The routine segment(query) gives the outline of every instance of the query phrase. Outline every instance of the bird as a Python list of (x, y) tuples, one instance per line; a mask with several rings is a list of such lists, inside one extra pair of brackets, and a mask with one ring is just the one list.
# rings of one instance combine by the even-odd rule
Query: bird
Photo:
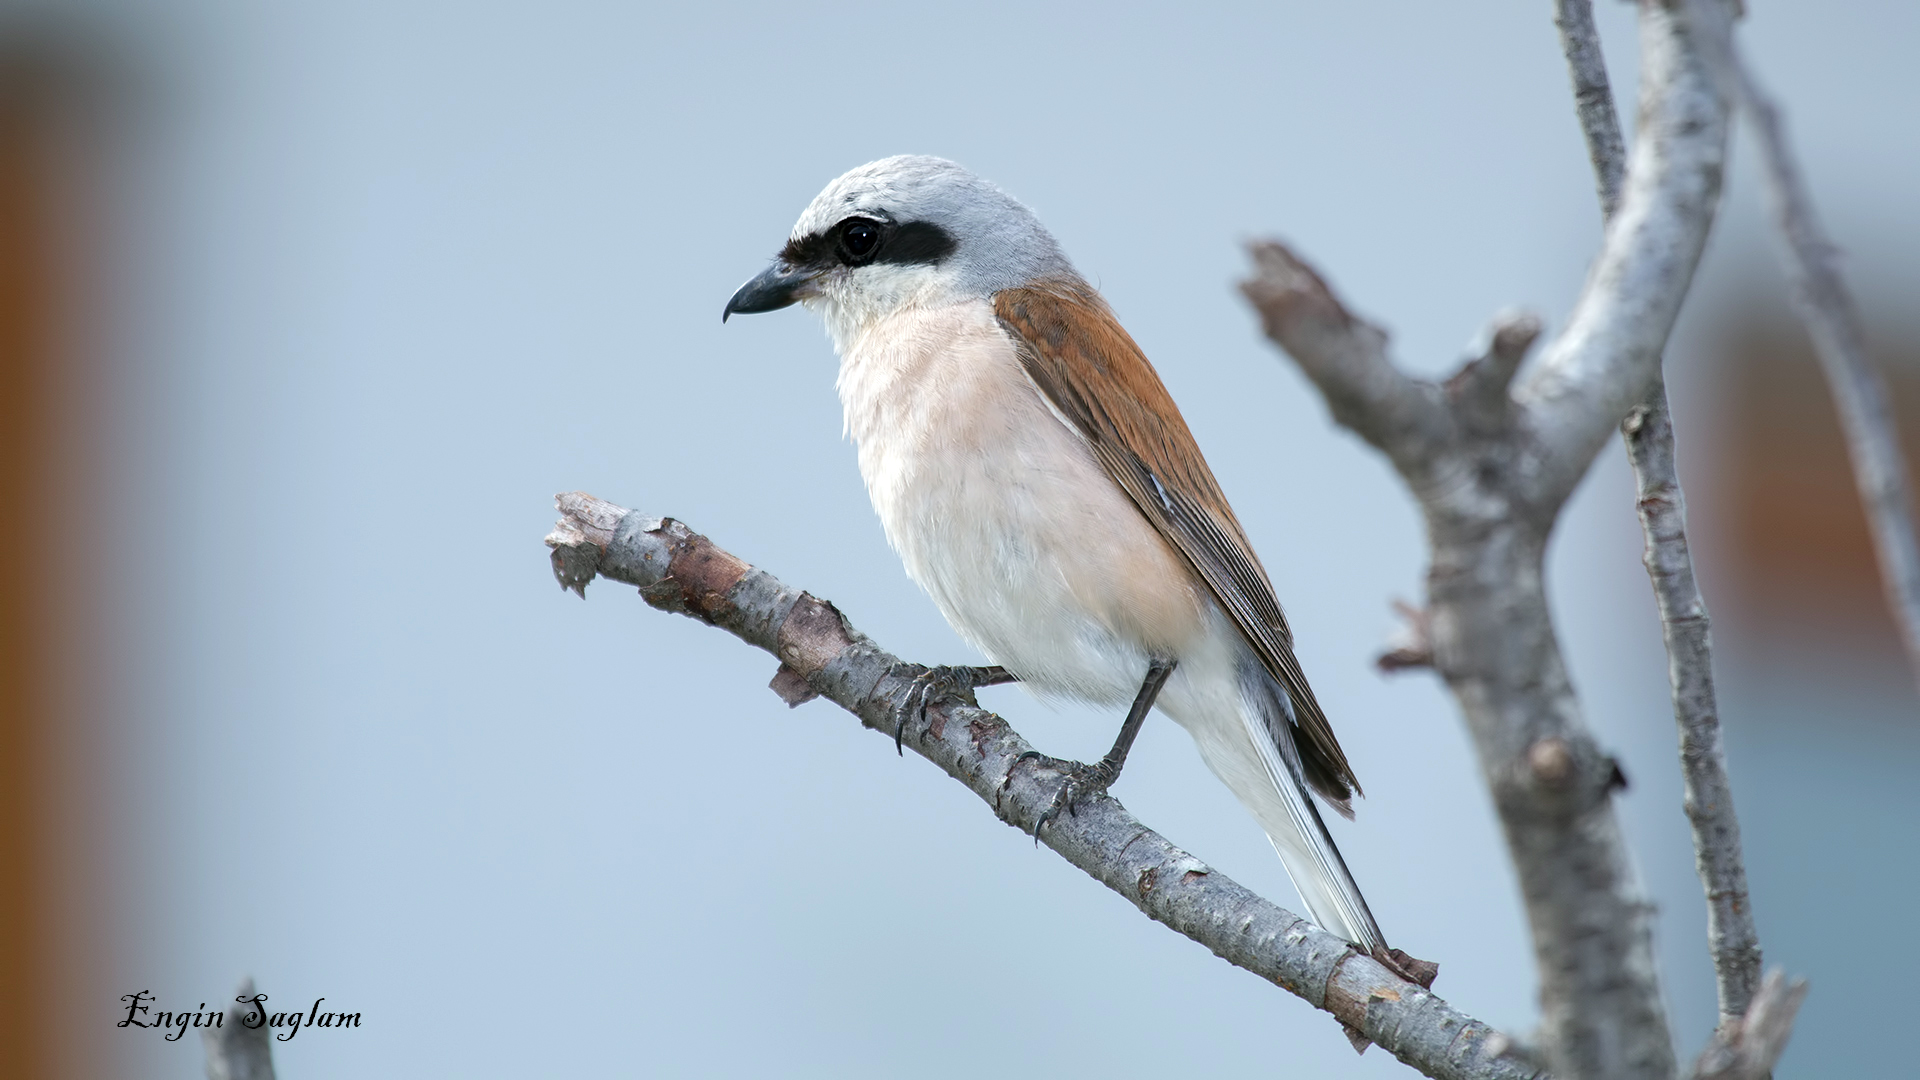
[(800, 305), (820, 312), (839, 357), (837, 388), (865, 484), (891, 547), (955, 630), (995, 665), (933, 669), (945, 692), (1016, 680), (1041, 695), (1128, 709), (1112, 751), (1094, 765), (1027, 754), (1063, 776), (1058, 793), (1034, 831), (1115, 782), (1147, 713), (1156, 707), (1190, 732), (1204, 761), (1264, 829), (1315, 923), (1380, 958), (1387, 943), (1321, 817), (1315, 798), (1349, 819), (1360, 784), (1296, 658), (1291, 630), (1267, 575), (1176, 405), (1144, 353), (1028, 206), (958, 164), (932, 155), (901, 155), (858, 166), (832, 181), (806, 207), (773, 262), (728, 299), (722, 319)]

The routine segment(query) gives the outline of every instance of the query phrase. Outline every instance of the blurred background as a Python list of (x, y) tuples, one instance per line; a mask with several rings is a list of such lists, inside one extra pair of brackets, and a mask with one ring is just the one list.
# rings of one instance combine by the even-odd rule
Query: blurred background
[[(0, 1056), (11, 1076), (192, 1078), (205, 1068), (199, 1040), (114, 1026), (138, 990), (166, 1009), (218, 1009), (249, 974), (277, 1007), (360, 1012), (360, 1028), (308, 1030), (274, 1046), (280, 1077), (1118, 1075), (1410, 1076), (1381, 1051), (1357, 1058), (1329, 1019), (1162, 928), (983, 811), (972, 796), (822, 701), (789, 712), (765, 687), (772, 659), (603, 583), (581, 602), (555, 588), (541, 542), (562, 489), (684, 519), (739, 555), (834, 602), (893, 652), (927, 663), (973, 660), (888, 552), (839, 429), (834, 357), (815, 318), (800, 309), (721, 326), (721, 304), (770, 257), (815, 191), (848, 167), (899, 151), (952, 156), (1032, 204), (1158, 364), (1277, 582), (1312, 677), (1370, 794), (1338, 839), (1393, 941), (1443, 965), (1438, 990), (1468, 1013), (1523, 1034), (1536, 1024), (1535, 982), (1512, 874), (1454, 706), (1431, 676), (1380, 677), (1370, 661), (1394, 628), (1389, 600), (1421, 597), (1424, 546), (1414, 507), (1380, 458), (1340, 430), (1234, 294), (1248, 237), (1287, 236), (1427, 374), (1447, 370), (1503, 305), (1564, 319), (1599, 239), (1599, 215), (1547, 3), (1371, 4), (866, 6), (11, 0), (0, 19), (0, 308), (5, 710), (0, 746)], [(1828, 399), (1783, 291), (1744, 137), (1717, 233), (1669, 360), (1702, 579), (1715, 615), (1725, 732), (1766, 959), (1814, 982), (1781, 1076), (1899, 1076), (1899, 996), (1859, 992), (1849, 975), (1920, 965), (1902, 916), (1920, 881), (1920, 704), (1894, 643)], [(1920, 432), (1920, 153), (1914, 5), (1754, 5), (1745, 40), (1779, 95), (1914, 435)], [(1550, 559), (1560, 630), (1591, 721), (1633, 781), (1619, 804), (1658, 915), (1658, 947), (1682, 1053), (1703, 1045), (1715, 1013), (1658, 635), (1622, 453), (1609, 446), (1562, 523)], [(1289, 908), (1298, 902), (1268, 844), (1171, 723), (1148, 725), (1117, 795), (1177, 843)], [(1048, 707), (1009, 687), (981, 695), (1046, 751), (1085, 758), (1105, 749), (1117, 717)], [(1635, 94), (1632, 8), (1598, 12), (1622, 101)]]

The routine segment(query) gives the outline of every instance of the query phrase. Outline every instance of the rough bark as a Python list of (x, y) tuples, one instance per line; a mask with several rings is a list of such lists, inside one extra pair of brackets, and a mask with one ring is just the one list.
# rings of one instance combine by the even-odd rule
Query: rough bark
[(1760, 980), (1762, 956), (1749, 899), (1739, 826), (1726, 767), (1712, 676), (1708, 614), (1696, 584), (1686, 540), (1684, 500), (1676, 479), (1670, 418), (1663, 395), (1630, 414), (1623, 428), (1638, 487), (1638, 506), (1646, 538), (1645, 563), (1654, 586), (1668, 655), (1671, 693), (1679, 735), (1685, 811), (1690, 824), (1696, 863), (1708, 907), (1708, 947), (1715, 971), (1721, 1026), (1745, 1013)]
[[(1427, 1076), (1452, 1080), (1522, 1080), (1543, 1075), (1507, 1038), (1307, 921), (1254, 894), (1142, 825), (1116, 800), (1105, 794), (1088, 798), (1074, 815), (1052, 820), (1037, 840), (1157, 920), (1225, 959), (1301, 997)], [(580, 493), (558, 496), (562, 519), (548, 539), (556, 578), (582, 594), (595, 575), (636, 586), (648, 604), (717, 626), (779, 658), (774, 687), (788, 701), (814, 694), (828, 698), (889, 738), (922, 666), (903, 662), (857, 631), (832, 604), (790, 587), (672, 519), (650, 518)], [(1035, 761), (1019, 762), (1030, 746), (1001, 717), (965, 704), (935, 703), (921, 717), (910, 712), (904, 742), (987, 802), (1001, 820), (1029, 834), (1057, 791), (1058, 778)]]
[(1514, 367), (1496, 345), (1441, 387), (1405, 376), (1387, 358), (1383, 333), (1351, 315), (1314, 272), (1278, 243), (1254, 244), (1256, 275), (1243, 286), (1272, 339), (1293, 357), (1329, 400), (1335, 417), (1388, 454), (1422, 506), (1432, 553), (1428, 612), (1434, 665), (1462, 707), (1519, 876), (1541, 977), (1544, 1048), (1553, 1072), (1564, 1077), (1673, 1077), (1677, 1068), (1652, 957), (1647, 904), (1638, 892), (1610, 797), (1621, 776), (1583, 722), (1550, 621), (1541, 565), (1548, 533), (1566, 498), (1629, 409), (1645, 400), (1714, 218), (1724, 159), (1728, 106), (1702, 53), (1701, 33), (1683, 4), (1646, 1), (1640, 6), (1644, 57), (1641, 125), (1621, 203), (1568, 325), (1510, 385)]
[[(1709, 615), (1695, 578), (1685, 525), (1685, 503), (1677, 471), (1675, 441), (1663, 378), (1657, 375), (1647, 401), (1630, 413), (1620, 427), (1638, 491), (1637, 507), (1645, 539), (1644, 560), (1657, 602), (1668, 659), (1672, 705), (1679, 734), (1685, 810), (1690, 823), (1697, 869), (1708, 904), (1708, 945), (1716, 976), (1721, 1028), (1744, 1013), (1759, 983), (1762, 958), (1749, 901), (1739, 828), (1722, 745), (1713, 675)], [(1603, 218), (1612, 219), (1625, 175), (1624, 145), (1589, 0), (1556, 0), (1556, 17), (1573, 83), (1577, 113), (1594, 168)]]

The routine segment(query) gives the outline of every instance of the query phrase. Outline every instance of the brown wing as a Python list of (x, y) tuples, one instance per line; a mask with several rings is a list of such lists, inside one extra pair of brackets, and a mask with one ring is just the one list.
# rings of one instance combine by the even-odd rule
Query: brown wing
[(1341, 810), (1359, 785), (1293, 653), (1291, 633), (1271, 584), (1179, 412), (1148, 360), (1091, 285), (1063, 280), (995, 293), (994, 306), (1000, 323), (1014, 339), (1027, 373), (1052, 404), (1087, 440), (1099, 461), (1156, 529), (1185, 557), (1291, 698), (1302, 739), (1297, 740), (1307, 780)]

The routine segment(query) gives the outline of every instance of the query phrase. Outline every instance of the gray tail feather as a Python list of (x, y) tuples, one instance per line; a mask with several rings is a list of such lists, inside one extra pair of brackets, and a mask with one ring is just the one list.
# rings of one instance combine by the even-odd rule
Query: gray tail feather
[[(1315, 922), (1369, 950), (1385, 946), (1385, 940), (1315, 805), (1296, 744), (1292, 704), (1286, 692), (1262, 667), (1246, 672), (1246, 697), (1251, 707), (1245, 716), (1248, 736), (1265, 764), (1268, 777), (1287, 810), (1284, 819), (1261, 822)], [(1338, 807), (1351, 817), (1350, 808)]]

